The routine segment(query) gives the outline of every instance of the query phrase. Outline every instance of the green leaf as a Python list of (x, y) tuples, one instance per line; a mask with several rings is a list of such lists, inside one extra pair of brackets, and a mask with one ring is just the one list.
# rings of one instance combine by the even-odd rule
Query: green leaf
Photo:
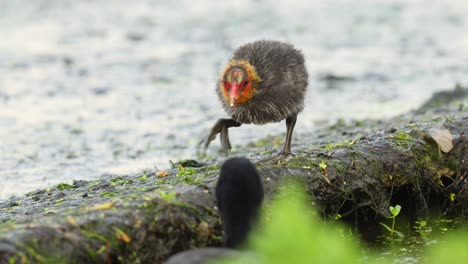
[(450, 193), (450, 201), (453, 202), (455, 201), (456, 194), (452, 193)]
[(383, 226), (385, 228), (390, 232), (392, 232), (392, 229), (387, 225), (381, 222), (378, 223)]
[(419, 229), (423, 228), (427, 226), (427, 221), (423, 220), (419, 222), (415, 222), (418, 223), (419, 223), (419, 228), (418, 226)]
[(147, 180), (147, 176), (145, 175), (142, 176), (138, 178), (140, 181), (146, 181)]
[(66, 183), (61, 183), (57, 185), (56, 188), (61, 191), (74, 188), (74, 186)]
[(404, 238), (405, 236), (402, 232), (395, 230), (392, 232), (396, 234), (401, 238)]
[(319, 165), (319, 166), (322, 170), (326, 170), (327, 166), (327, 164), (324, 164), (326, 163), (322, 160)]
[(399, 214), (401, 210), (401, 206), (399, 205), (394, 206), (396, 207), (390, 206), (389, 209), (390, 211), (394, 218), (395, 217), (399, 215), (397, 214)]

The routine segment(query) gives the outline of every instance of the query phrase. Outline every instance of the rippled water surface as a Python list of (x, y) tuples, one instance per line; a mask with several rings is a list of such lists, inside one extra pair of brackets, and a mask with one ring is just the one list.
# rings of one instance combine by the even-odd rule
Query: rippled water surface
[[(214, 93), (216, 78), (232, 52), (238, 45), (258, 39), (275, 39), (288, 41), (304, 51), (307, 61), (311, 83), (304, 112), (300, 115), (296, 130), (299, 134), (340, 118), (381, 118), (395, 115), (417, 107), (435, 91), (451, 89), (456, 82), (468, 83), (468, 5), (466, 1), (282, 1), (168, 1), (0, 0), (0, 199), (55, 183), (79, 179), (93, 179), (104, 173), (131, 173), (155, 166), (168, 167), (168, 161), (194, 157), (197, 143), (217, 119), (225, 116)], [(284, 133), (284, 124), (273, 124), (260, 127), (246, 126), (231, 131), (232, 143), (239, 145), (271, 134)], [(217, 141), (210, 150), (214, 153), (219, 146)]]

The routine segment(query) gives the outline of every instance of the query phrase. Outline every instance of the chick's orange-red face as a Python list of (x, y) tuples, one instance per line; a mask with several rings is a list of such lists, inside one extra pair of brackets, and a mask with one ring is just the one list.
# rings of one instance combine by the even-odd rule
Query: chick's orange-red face
[(252, 82), (247, 73), (242, 67), (237, 66), (233, 66), (227, 70), (223, 78), (222, 83), (223, 90), (225, 99), (227, 100), (231, 107), (240, 104), (244, 103), (249, 100), (252, 96)]

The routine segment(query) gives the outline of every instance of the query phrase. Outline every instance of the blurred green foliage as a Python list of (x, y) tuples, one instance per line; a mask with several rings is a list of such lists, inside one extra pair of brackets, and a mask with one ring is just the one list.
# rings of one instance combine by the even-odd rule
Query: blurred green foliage
[(460, 264), (468, 263), (468, 230), (457, 230), (450, 233), (443, 237), (439, 238), (439, 243), (433, 244), (426, 249), (426, 253), (421, 262), (425, 264), (437, 264), (441, 263)]
[[(262, 213), (262, 217), (257, 228), (252, 234), (246, 246), (246, 254), (239, 258), (222, 260), (222, 264), (273, 264), (296, 263), (376, 263), (383, 264), (396, 262), (384, 254), (370, 253), (362, 247), (360, 243), (355, 237), (344, 230), (350, 230), (336, 222), (325, 222), (318, 217), (316, 211), (309, 205), (313, 203), (307, 199), (302, 185), (295, 182), (288, 182), (280, 191), (274, 200), (269, 203)], [(468, 257), (468, 231), (458, 231), (445, 236), (443, 240), (426, 248), (425, 254), (419, 263), (448, 263), (452, 264), (467, 263)]]

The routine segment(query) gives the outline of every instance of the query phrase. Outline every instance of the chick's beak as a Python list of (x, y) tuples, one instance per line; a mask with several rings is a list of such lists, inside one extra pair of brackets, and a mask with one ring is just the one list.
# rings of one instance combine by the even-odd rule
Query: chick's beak
[(234, 82), (234, 83), (231, 84), (231, 88), (229, 92), (230, 105), (232, 108), (235, 104), (235, 101), (239, 98), (240, 92), (240, 85)]

